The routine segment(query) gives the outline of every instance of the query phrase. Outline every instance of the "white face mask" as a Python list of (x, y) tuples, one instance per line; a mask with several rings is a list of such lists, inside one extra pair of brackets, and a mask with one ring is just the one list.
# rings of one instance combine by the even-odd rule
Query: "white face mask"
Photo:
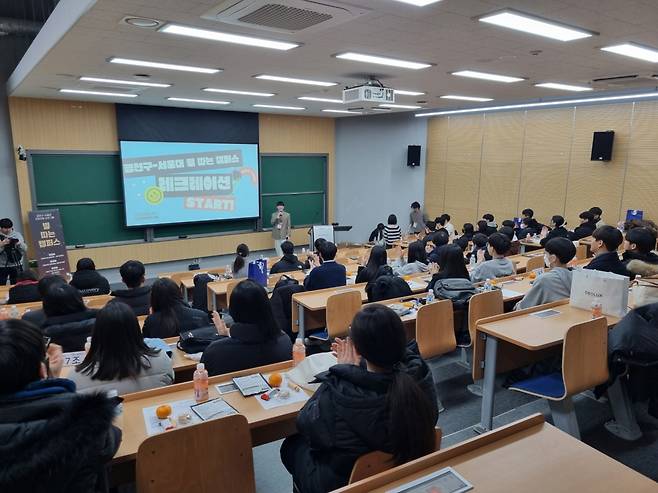
[(283, 206), (277, 206), (278, 213), (279, 212), (283, 212), (284, 208)]
[(550, 256), (548, 253), (545, 253), (544, 256), (544, 261), (546, 268), (550, 268), (551, 267)]

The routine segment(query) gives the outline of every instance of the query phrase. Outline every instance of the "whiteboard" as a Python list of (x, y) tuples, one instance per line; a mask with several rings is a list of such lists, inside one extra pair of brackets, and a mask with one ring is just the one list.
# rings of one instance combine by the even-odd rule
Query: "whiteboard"
[(314, 243), (316, 239), (322, 238), (335, 244), (334, 237), (334, 227), (331, 225), (315, 225), (317, 226), (312, 226), (311, 230), (310, 247), (313, 248)]

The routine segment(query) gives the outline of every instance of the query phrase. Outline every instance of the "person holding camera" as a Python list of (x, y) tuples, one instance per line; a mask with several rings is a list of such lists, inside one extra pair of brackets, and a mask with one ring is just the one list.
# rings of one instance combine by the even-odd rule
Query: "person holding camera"
[(27, 251), (27, 246), (21, 234), (13, 230), (13, 222), (8, 218), (4, 218), (0, 220), (0, 285), (5, 285), (8, 278), (12, 285), (16, 283), (18, 274), (22, 269), (22, 260)]

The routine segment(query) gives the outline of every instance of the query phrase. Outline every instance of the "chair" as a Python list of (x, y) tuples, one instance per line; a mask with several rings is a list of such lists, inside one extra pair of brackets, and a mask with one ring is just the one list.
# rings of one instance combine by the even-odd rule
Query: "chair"
[(526, 267), (526, 273), (529, 273), (537, 269), (545, 267), (544, 261), (544, 257), (543, 256), (539, 256), (537, 257), (533, 257), (528, 260)]
[(362, 300), (360, 291), (352, 289), (343, 290), (328, 297), (326, 307), (326, 324), (329, 340), (346, 335), (354, 317), (362, 307)]
[(456, 341), (454, 329), (454, 312), (451, 300), (441, 300), (422, 306), (418, 311), (416, 319), (416, 339), (422, 358), (426, 360), (454, 351), (456, 347)]
[(572, 400), (572, 396), (607, 381), (608, 377), (607, 350), (607, 323), (604, 317), (592, 320), (571, 326), (566, 333), (564, 339), (562, 357), (562, 372), (558, 372), (527, 379), (513, 385), (508, 389), (547, 399), (555, 426), (580, 440), (580, 433)]
[(578, 260), (583, 260), (588, 258), (588, 245), (584, 244), (581, 244), (576, 247), (576, 253), (575, 258)]
[[(392, 455), (381, 451), (375, 451), (366, 454), (358, 458), (353, 467), (348, 484), (354, 483), (388, 470), (396, 466)], [(438, 426), (435, 430), (435, 451), (439, 451), (442, 437), (442, 430)]]
[(226, 292), (227, 308), (230, 304), (230, 299), (233, 289), (240, 283), (242, 279), (238, 279), (240, 280), (233, 280), (227, 283)]
[(247, 419), (242, 415), (233, 415), (223, 418), (207, 421), (197, 425), (180, 428), (147, 438), (139, 447), (136, 460), (136, 484), (138, 493), (208, 493), (218, 491), (227, 491), (245, 493), (256, 493), (251, 437)]

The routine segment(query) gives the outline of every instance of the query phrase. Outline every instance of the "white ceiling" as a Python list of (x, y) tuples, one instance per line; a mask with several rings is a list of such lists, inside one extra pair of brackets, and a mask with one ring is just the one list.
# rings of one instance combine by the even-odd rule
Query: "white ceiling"
[[(387, 87), (428, 92), (424, 97), (397, 96), (398, 104), (413, 104), (421, 99), (427, 108), (462, 108), (478, 104), (438, 99), (441, 94), (456, 94), (494, 98), (496, 103), (543, 98), (566, 97), (573, 93), (537, 88), (532, 84), (548, 81), (582, 85), (597, 77), (635, 73), (658, 74), (658, 68), (653, 64), (600, 51), (599, 47), (620, 42), (635, 42), (658, 48), (658, 0), (447, 0), (422, 8), (391, 0), (350, 0), (350, 4), (369, 9), (369, 13), (333, 28), (297, 35), (282, 35), (204, 20), (199, 17), (221, 0), (98, 0), (64, 35), (11, 91), (12, 96), (109, 101), (165, 106), (204, 107), (224, 110), (259, 111), (251, 106), (255, 103), (304, 106), (307, 111), (287, 113), (332, 116), (320, 110), (345, 108), (341, 105), (297, 100), (298, 95), (340, 98), (342, 87), (361, 83), (368, 74), (376, 75)], [(300, 42), (303, 46), (286, 52), (214, 42), (165, 34), (120, 24), (125, 15), (135, 15), (194, 26), (279, 40)], [(601, 33), (591, 38), (564, 43), (480, 23), (473, 18), (506, 7)], [(58, 88), (93, 89), (94, 85), (76, 80), (81, 75), (121, 79), (132, 78), (135, 73), (150, 73), (152, 82), (172, 82), (173, 87), (165, 89), (139, 89), (139, 97), (130, 99), (60, 94)], [(113, 56), (222, 68), (223, 73), (207, 75), (115, 65), (105, 60)], [(346, 51), (352, 51), (436, 64), (428, 69), (414, 71), (335, 59), (331, 55)], [(524, 82), (509, 84), (463, 79), (448, 74), (463, 68), (529, 78)], [(258, 80), (252, 76), (263, 73), (338, 82), (340, 86), (324, 89)], [(277, 93), (276, 97), (264, 98), (215, 94), (201, 91), (205, 87), (212, 87)], [(166, 97), (230, 100), (232, 105), (221, 107), (166, 101)], [(636, 83), (627, 87), (599, 86), (597, 90), (608, 91), (641, 87)], [(644, 89), (658, 85), (655, 81), (646, 81), (640, 86)], [(103, 83), (104, 91), (112, 86)]]

